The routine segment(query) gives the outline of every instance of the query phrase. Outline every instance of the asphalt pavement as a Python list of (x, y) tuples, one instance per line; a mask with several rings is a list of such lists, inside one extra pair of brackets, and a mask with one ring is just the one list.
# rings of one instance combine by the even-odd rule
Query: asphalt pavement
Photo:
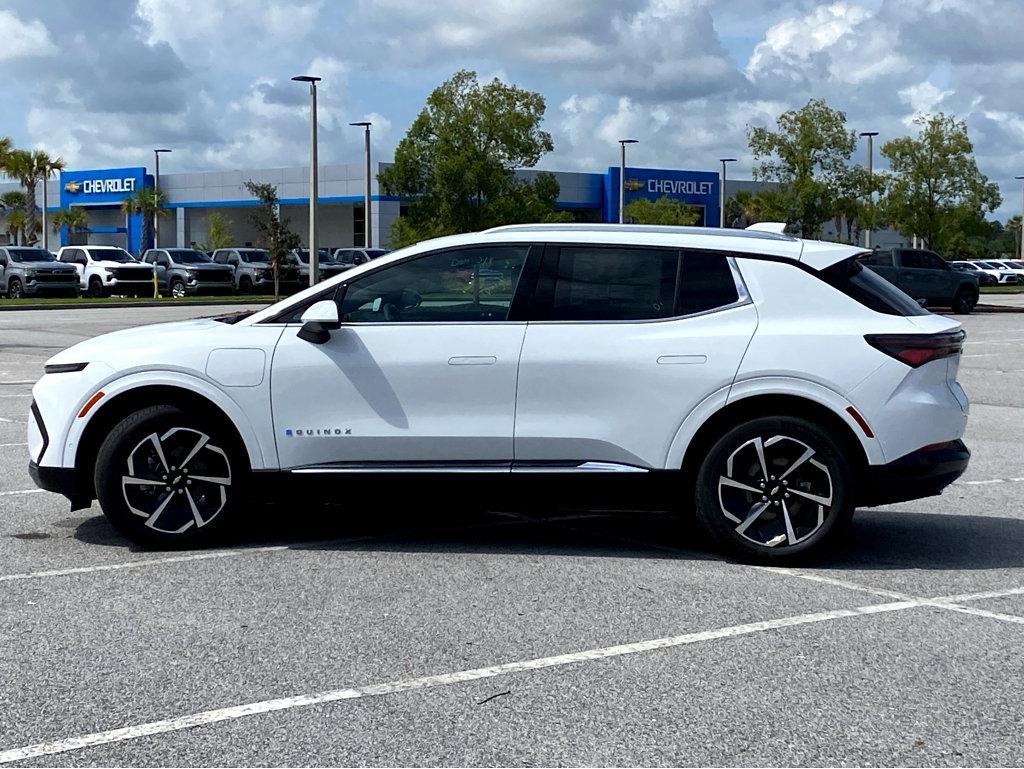
[(656, 510), (584, 509), (527, 499), (515, 503), (475, 492), (417, 499), (361, 493), (325, 508), (299, 499), (254, 510), (251, 531), (228, 548), (145, 553), (111, 530), (97, 508), (71, 513), (64, 498), (35, 490), (26, 471), (25, 422), (32, 386), (48, 356), (80, 339), (127, 326), (214, 313), (216, 308), (135, 309), (0, 313), (0, 762), (26, 766), (393, 765), (1022, 765), (1024, 723), (1024, 451), (1024, 313), (961, 316), (969, 335), (959, 377), (973, 403), (966, 440), (974, 453), (968, 473), (940, 497), (858, 512), (844, 549), (810, 568), (760, 568), (728, 562), (707, 549), (691, 528)]

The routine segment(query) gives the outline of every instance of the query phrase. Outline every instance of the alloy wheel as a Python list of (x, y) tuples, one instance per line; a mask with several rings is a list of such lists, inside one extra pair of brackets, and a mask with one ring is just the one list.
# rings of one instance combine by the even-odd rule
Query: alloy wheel
[(804, 442), (786, 435), (775, 435), (767, 438), (756, 437), (744, 443), (730, 454), (718, 482), (718, 501), (722, 513), (734, 526), (735, 533), (754, 544), (771, 548), (796, 545), (814, 535), (832, 512), (833, 498), (832, 477), (826, 465), (816, 458), (816, 451)]
[(11, 281), (8, 292), (11, 299), (17, 299), (22, 298), (23, 293), (21, 281), (15, 279)]
[(155, 531), (170, 534), (180, 534), (194, 527), (201, 528), (211, 523), (226, 506), (232, 480), (230, 462), (224, 450), (210, 443), (210, 436), (193, 428), (173, 427), (162, 434), (152, 433), (139, 442), (129, 454), (126, 461), (127, 474), (122, 476), (121, 486), (126, 504), (132, 513), (146, 519), (144, 524)]
[(171, 284), (171, 293), (172, 297), (176, 298), (180, 298), (184, 297), (185, 293), (185, 286), (179, 280)]

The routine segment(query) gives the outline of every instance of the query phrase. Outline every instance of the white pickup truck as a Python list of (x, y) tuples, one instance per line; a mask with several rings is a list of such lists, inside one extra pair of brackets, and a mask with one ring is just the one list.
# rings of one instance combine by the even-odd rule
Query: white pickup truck
[(58, 251), (58, 260), (75, 266), (78, 273), (82, 292), (91, 297), (100, 297), (114, 295), (135, 295), (144, 296), (153, 294), (153, 266), (141, 263), (124, 249), (113, 246), (84, 245), (86, 246), (65, 246)]

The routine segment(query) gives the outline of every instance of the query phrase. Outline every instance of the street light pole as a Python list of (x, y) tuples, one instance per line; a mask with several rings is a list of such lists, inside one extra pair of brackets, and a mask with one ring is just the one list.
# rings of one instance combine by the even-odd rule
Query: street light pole
[(364, 203), (364, 248), (372, 248), (371, 196), (371, 160), (370, 127), (372, 123), (367, 121), (349, 123), (352, 126), (359, 126), (364, 127), (365, 149), (365, 180)]
[[(1021, 222), (1019, 232), (1020, 239), (1019, 254), (1021, 260), (1024, 260), (1024, 184), (1022, 184), (1022, 201)], [(1024, 176), (1014, 176), (1015, 180), (1019, 180), (1024, 181)]]
[(625, 187), (625, 171), (626, 165), (625, 161), (626, 153), (626, 145), (638, 143), (637, 139), (619, 139), (620, 149), (620, 168), (619, 199), (618, 224), (624, 223)]
[[(869, 208), (871, 209), (869, 221), (869, 226), (865, 232), (865, 249), (872, 249), (871, 240), (872, 230), (870, 225), (873, 223), (873, 137), (878, 135), (877, 131), (860, 132), (860, 137), (867, 137), (867, 167), (869, 180), (868, 199)], [(839, 235), (837, 232), (837, 239)]]
[(309, 82), (311, 99), (310, 114), (310, 139), (311, 143), (309, 209), (309, 280), (310, 286), (316, 285), (319, 275), (319, 256), (317, 244), (317, 234), (316, 229), (317, 221), (318, 185), (317, 134), (317, 88), (316, 84), (322, 78), (306, 75), (292, 77), (292, 81)]
[[(155, 191), (157, 195), (157, 199), (159, 202), (160, 182), (160, 153), (169, 153), (173, 150), (163, 148), (154, 149), (155, 163)], [(154, 240), (154, 248), (159, 247), (159, 213), (157, 212), (154, 216), (153, 226)], [(140, 244), (140, 250), (144, 249), (145, 244)]]
[(725, 228), (725, 205), (726, 201), (725, 194), (725, 190), (727, 171), (727, 163), (732, 162), (736, 162), (737, 158), (720, 158), (721, 165), (720, 188), (719, 200), (720, 204), (720, 220), (719, 224), (720, 228)]

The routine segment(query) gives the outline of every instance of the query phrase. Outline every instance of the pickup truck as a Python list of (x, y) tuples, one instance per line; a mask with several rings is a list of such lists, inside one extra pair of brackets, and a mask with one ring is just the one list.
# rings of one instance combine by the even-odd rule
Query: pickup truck
[(953, 269), (948, 262), (937, 254), (927, 250), (897, 247), (890, 249), (878, 249), (859, 258), (860, 262), (899, 288), (905, 293), (924, 304), (951, 307), (955, 314), (969, 314), (977, 303), (979, 295), (979, 281), (974, 275)]

